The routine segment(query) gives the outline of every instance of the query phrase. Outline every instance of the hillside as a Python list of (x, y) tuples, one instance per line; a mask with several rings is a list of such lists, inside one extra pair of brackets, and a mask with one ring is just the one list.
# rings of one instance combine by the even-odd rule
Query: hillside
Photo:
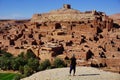
[(77, 67), (77, 69), (76, 76), (69, 76), (69, 68), (61, 68), (57, 69), (47, 70), (36, 73), (29, 77), (22, 79), (20, 80), (120, 80), (120, 74), (108, 72), (103, 71), (95, 68), (87, 67)]
[(111, 15), (110, 14), (110, 18), (115, 19), (120, 19), (120, 13), (115, 14)]
[(113, 19), (116, 24), (117, 22), (120, 26), (120, 13), (115, 14), (108, 16)]
[(77, 60), (77, 65), (82, 66), (83, 66), (106, 67), (113, 70), (119, 73), (119, 69), (118, 69), (120, 65), (119, 60), (120, 62), (120, 30), (120, 26), (119, 25), (114, 23), (112, 19), (108, 17), (105, 13), (101, 12), (95, 10), (82, 12), (73, 8), (70, 7), (72, 6), (68, 4), (64, 4), (62, 8), (56, 10), (52, 10), (48, 12), (44, 13), (42, 13), (34, 14), (30, 20), (20, 20), (16, 21), (2, 20), (0, 22), (0, 50), (4, 50), (11, 53), (15, 56), (16, 56), (23, 52), (26, 53), (27, 50), (31, 50), (41, 61), (45, 61), (43, 60), (48, 59), (52, 62), (57, 57), (64, 59), (62, 60), (70, 59), (73, 53), (74, 55), (75, 53)]

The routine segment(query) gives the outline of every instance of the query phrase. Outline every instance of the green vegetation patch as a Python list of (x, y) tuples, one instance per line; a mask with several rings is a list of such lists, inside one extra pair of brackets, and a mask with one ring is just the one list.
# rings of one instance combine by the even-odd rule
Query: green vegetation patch
[(14, 78), (17, 74), (13, 73), (0, 73), (0, 80), (13, 80)]

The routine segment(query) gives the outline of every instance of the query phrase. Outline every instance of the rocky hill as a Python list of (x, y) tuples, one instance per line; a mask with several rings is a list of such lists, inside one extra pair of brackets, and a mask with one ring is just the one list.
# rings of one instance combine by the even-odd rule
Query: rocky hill
[(111, 15), (110, 14), (110, 18), (111, 18), (115, 20), (116, 19), (120, 19), (120, 13), (115, 14)]
[(89, 67), (77, 67), (77, 71), (75, 76), (69, 76), (69, 68), (63, 68), (57, 69), (47, 70), (36, 73), (29, 77), (27, 77), (23, 79), (20, 80), (120, 80), (120, 75), (115, 73), (107, 72), (97, 69)]
[(120, 13), (118, 13), (116, 14), (115, 14), (108, 16), (114, 20), (114, 22), (115, 22), (119, 24), (120, 26)]
[(117, 72), (119, 72), (120, 71), (119, 67), (120, 67), (120, 28), (119, 24), (116, 23), (104, 13), (102, 12), (98, 12), (94, 10), (92, 11), (81, 12), (70, 7), (72, 6), (68, 5), (69, 4), (63, 6), (63, 8), (56, 10), (51, 11), (47, 13), (36, 14), (29, 20), (12, 21), (6, 20), (8, 21), (1, 20), (0, 23), (0, 50), (5, 50), (15, 55), (16, 56), (22, 52), (26, 52), (30, 48), (38, 58), (39, 56), (40, 60), (50, 59), (51, 63), (54, 59), (54, 58), (59, 57), (63, 59), (63, 60), (70, 59), (70, 58), (74, 53), (76, 55), (77, 61), (77, 65), (82, 66), (106, 67), (110, 70)]
[(31, 22), (39, 22), (37, 23), (44, 22), (75, 22), (84, 21), (82, 22), (87, 21), (90, 20), (88, 21), (95, 20), (101, 20), (105, 21), (107, 17), (105, 14), (106, 13), (101, 12), (97, 12), (96, 10), (91, 11), (81, 12), (78, 10), (76, 10), (70, 7), (72, 6), (68, 4), (66, 4), (62, 6), (64, 7), (56, 10), (53, 10), (47, 13), (38, 14), (34, 14), (31, 20)]

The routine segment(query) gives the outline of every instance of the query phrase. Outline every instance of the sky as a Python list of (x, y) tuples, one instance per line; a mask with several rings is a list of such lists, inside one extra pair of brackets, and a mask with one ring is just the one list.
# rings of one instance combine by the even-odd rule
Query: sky
[(70, 4), (72, 8), (78, 10), (82, 12), (86, 11), (95, 10), (99, 11), (104, 12), (108, 15), (111, 15), (116, 13), (120, 13), (120, 0), (0, 0), (0, 19), (26, 19), (31, 18), (33, 14), (38, 13), (44, 13), (49, 12), (49, 11), (58, 9), (62, 8), (63, 4)]

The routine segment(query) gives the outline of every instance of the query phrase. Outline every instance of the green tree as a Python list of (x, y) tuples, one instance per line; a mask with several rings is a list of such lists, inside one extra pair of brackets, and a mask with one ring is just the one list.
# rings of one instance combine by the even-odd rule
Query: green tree
[(55, 62), (53, 63), (56, 68), (66, 67), (66, 65), (64, 61), (59, 58), (57, 58), (53, 61)]
[(32, 50), (30, 49), (28, 49), (25, 55), (25, 57), (28, 61), (29, 58), (36, 58), (36, 56)]
[(19, 68), (19, 72), (22, 74), (24, 74), (24, 66), (20, 66)]
[(27, 65), (25, 65), (24, 68), (24, 74), (26, 77), (31, 75), (32, 73), (33, 75), (33, 71), (32, 68)]
[(19, 80), (23, 77), (22, 76), (21, 74), (17, 74), (14, 78), (14, 80)]
[(23, 66), (26, 64), (27, 64), (27, 60), (21, 57), (16, 57), (16, 61), (19, 62), (20, 65)]
[(2, 50), (0, 50), (0, 55), (4, 54), (6, 51)]
[(0, 58), (0, 68), (4, 70), (10, 70), (11, 68), (11, 63), (13, 56), (12, 54), (7, 52), (3, 50), (0, 50), (1, 57)]
[(20, 57), (16, 57), (12, 60), (12, 64), (11, 62), (12, 66), (11, 64), (13, 70), (19, 70), (19, 67), (22, 66), (26, 65), (27, 63), (27, 62), (24, 58)]
[(41, 63), (39, 67), (40, 70), (44, 70), (50, 67), (51, 65), (50, 61), (47, 59)]
[(15, 59), (13, 59), (11, 63), (12, 69), (14, 70), (18, 70), (20, 65), (20, 63)]
[(39, 66), (39, 60), (38, 59), (30, 58), (28, 61), (27, 65), (32, 68), (33, 71), (37, 71)]
[(5, 58), (1, 57), (0, 60), (0, 68), (3, 70), (10, 70), (11, 68), (11, 58)]
[(7, 58), (5, 57), (9, 58), (14, 56), (10, 53), (6, 52), (4, 52), (2, 56), (2, 57)]
[(17, 56), (23, 58), (25, 57), (25, 53), (23, 52), (22, 52)]

